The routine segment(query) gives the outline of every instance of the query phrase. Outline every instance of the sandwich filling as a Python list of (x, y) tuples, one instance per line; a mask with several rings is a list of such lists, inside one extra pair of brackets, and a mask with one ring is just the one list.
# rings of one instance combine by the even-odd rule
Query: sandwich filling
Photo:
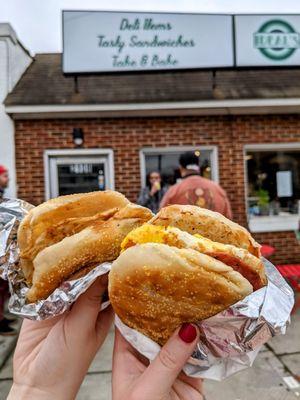
[(174, 227), (155, 226), (150, 224), (145, 224), (129, 233), (123, 241), (121, 247), (123, 251), (132, 246), (148, 243), (156, 243), (165, 244), (173, 247), (182, 248), (189, 248), (200, 252), (222, 262), (231, 267), (249, 281), (255, 291), (266, 285), (267, 282), (262, 261), (244, 249), (238, 248), (234, 246), (215, 242), (200, 235), (191, 235)]

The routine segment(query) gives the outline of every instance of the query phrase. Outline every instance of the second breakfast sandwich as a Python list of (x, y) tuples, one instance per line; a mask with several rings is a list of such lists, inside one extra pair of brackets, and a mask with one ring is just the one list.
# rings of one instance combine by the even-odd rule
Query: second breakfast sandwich
[[(130, 327), (136, 329), (160, 344), (164, 343), (178, 326), (185, 322), (197, 322), (209, 317), (227, 308), (254, 291), (266, 285), (267, 281), (262, 261), (257, 257), (259, 246), (245, 229), (216, 213), (194, 206), (172, 206), (164, 208), (148, 223), (130, 232), (122, 242), (122, 254), (114, 261), (109, 277), (109, 295), (113, 308), (122, 321)], [(187, 230), (194, 233), (192, 236)]]

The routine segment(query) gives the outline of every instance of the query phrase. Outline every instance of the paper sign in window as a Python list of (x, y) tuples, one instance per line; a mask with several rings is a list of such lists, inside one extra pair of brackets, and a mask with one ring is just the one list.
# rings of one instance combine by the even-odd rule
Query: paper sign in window
[(276, 174), (277, 192), (277, 196), (280, 197), (289, 197), (293, 196), (292, 179), (292, 171), (277, 171)]

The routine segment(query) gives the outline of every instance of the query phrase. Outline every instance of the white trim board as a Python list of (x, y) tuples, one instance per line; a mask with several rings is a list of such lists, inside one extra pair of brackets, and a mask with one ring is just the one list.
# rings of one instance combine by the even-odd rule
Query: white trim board
[(252, 144), (248, 144), (244, 145), (244, 147), (245, 151), (264, 151), (285, 150), (299, 150), (300, 148), (300, 142), (279, 142), (275, 143), (268, 143)]
[(268, 232), (291, 231), (295, 231), (298, 229), (299, 221), (299, 215), (289, 215), (267, 216), (251, 217), (249, 220), (249, 228), (251, 232)]
[(5, 111), (15, 119), (22, 118), (43, 118), (46, 116), (56, 118), (63, 118), (70, 117), (74, 118), (91, 117), (105, 117), (109, 116), (120, 117), (126, 116), (169, 115), (228, 115), (241, 114), (300, 113), (300, 98), (276, 98), (272, 99), (247, 99), (225, 100), (188, 101), (176, 102), (131, 103), (127, 104), (120, 103), (114, 104), (88, 104), (66, 105), (26, 105), (6, 106)]

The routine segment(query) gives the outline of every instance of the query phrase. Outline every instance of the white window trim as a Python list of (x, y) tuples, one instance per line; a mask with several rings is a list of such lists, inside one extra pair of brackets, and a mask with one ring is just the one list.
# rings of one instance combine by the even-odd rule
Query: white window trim
[(108, 156), (108, 167), (111, 184), (111, 189), (114, 190), (115, 186), (114, 163), (114, 155), (112, 149), (65, 149), (53, 150), (49, 149), (44, 151), (44, 174), (45, 180), (44, 178), (45, 184), (44, 186), (45, 190), (45, 200), (50, 199), (50, 158), (60, 156), (58, 157), (64, 156), (68, 157), (69, 156), (80, 156), (84, 155), (91, 156)]
[(141, 184), (144, 188), (146, 184), (146, 172), (145, 174), (146, 168), (145, 157), (146, 155), (169, 154), (167, 153), (181, 152), (199, 150), (207, 150), (212, 151), (211, 160), (211, 164), (212, 180), (219, 183), (219, 176), (218, 153), (218, 147), (216, 146), (198, 145), (200, 146), (179, 146), (157, 147), (145, 147), (141, 149), (139, 153), (140, 160), (140, 164)]
[(295, 215), (261, 216), (254, 216), (249, 219), (249, 228), (251, 232), (269, 232), (292, 231), (296, 231), (299, 226), (299, 215)]
[(243, 149), (249, 151), (254, 150), (252, 151), (259, 150), (265, 151), (282, 150), (296, 150), (300, 149), (300, 143), (298, 142), (294, 142), (286, 143), (288, 142), (284, 142), (280, 143), (272, 143), (252, 144), (246, 144)]
[(248, 183), (247, 164), (246, 155), (248, 151), (263, 151), (286, 150), (300, 150), (300, 142), (292, 142), (288, 143), (284, 142), (285, 143), (273, 143), (251, 144), (246, 144), (243, 149), (244, 161), (244, 172), (245, 180), (244, 178), (245, 190), (245, 205), (246, 209), (249, 228), (251, 232), (269, 232), (292, 231), (297, 230), (299, 226), (300, 214), (296, 215), (289, 215), (285, 216), (281, 215), (275, 216), (269, 216), (253, 217), (249, 218), (248, 209), (248, 204), (247, 200), (248, 196)]

